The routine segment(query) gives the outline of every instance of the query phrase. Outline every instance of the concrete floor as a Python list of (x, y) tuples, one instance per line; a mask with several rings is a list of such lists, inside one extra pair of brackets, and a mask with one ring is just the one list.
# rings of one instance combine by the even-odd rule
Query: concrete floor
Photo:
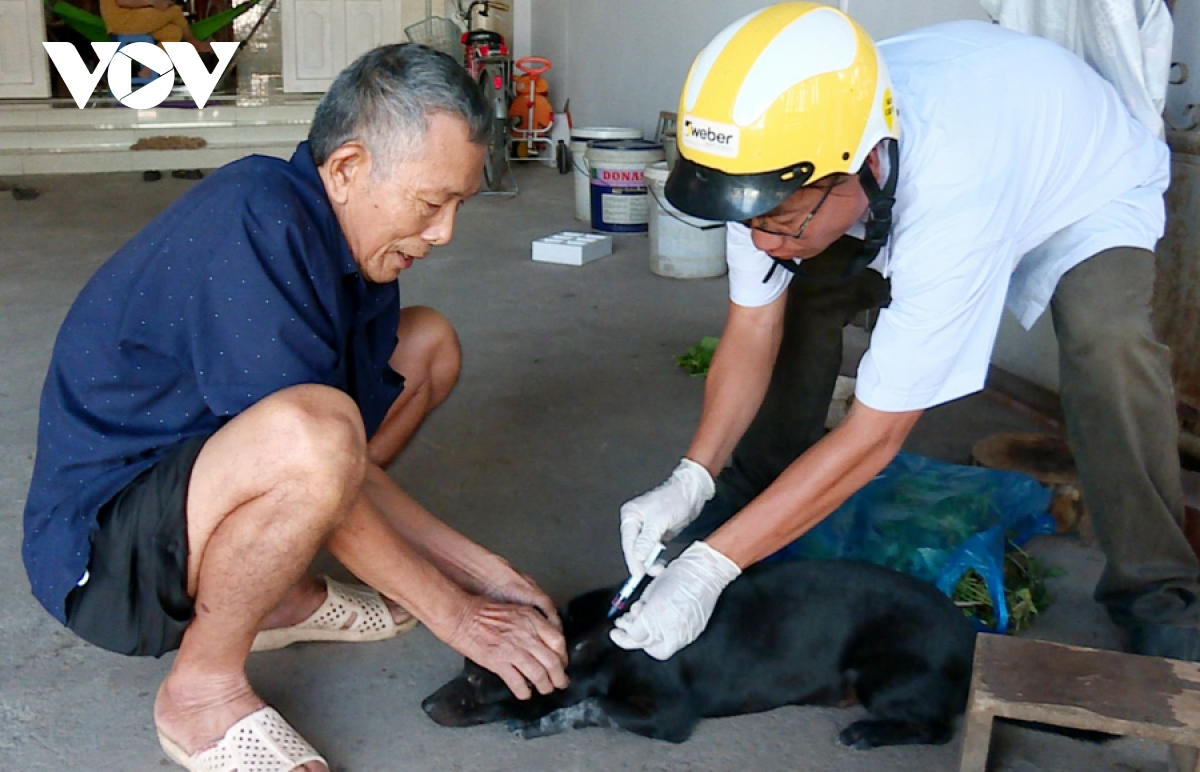
[[(434, 305), (456, 323), (466, 356), (457, 394), (433, 416), (392, 473), (437, 515), (530, 573), (556, 599), (624, 578), (616, 526), (619, 503), (663, 480), (683, 452), (700, 411), (703, 383), (675, 368), (671, 357), (721, 327), (726, 301), (725, 280), (670, 280), (649, 273), (646, 237), (617, 237), (614, 255), (582, 268), (533, 263), (528, 257), (532, 239), (574, 227), (571, 180), (539, 165), (519, 169), (521, 192), (516, 198), (478, 197), (463, 210), (455, 241), (401, 277), (403, 302)], [(35, 448), (38, 396), (56, 330), (78, 288), (108, 255), (192, 183), (170, 179), (147, 185), (136, 173), (8, 180), (41, 188), (39, 199), (21, 202), (0, 195), (0, 348), (9, 364), (0, 375), (0, 601), (6, 611), (0, 621), (0, 768), (7, 770), (151, 770), (171, 767), (159, 749), (151, 719), (153, 694), (172, 659), (126, 659), (89, 646), (58, 625), (31, 597), (20, 559), (21, 518)], [(461, 658), (422, 628), (398, 640), (360, 646), (310, 645), (251, 657), (249, 675), (262, 696), (281, 710), (339, 771), (468, 770), (951, 770), (958, 769), (959, 739), (945, 746), (849, 751), (836, 744), (836, 732), (858, 714), (853, 710), (787, 707), (762, 715), (705, 721), (688, 743), (674, 746), (608, 730), (579, 731), (537, 741), (516, 740), (497, 725), (454, 731), (433, 725), (419, 709), (419, 701), (457, 671)], [(1116, 632), (1089, 596), (1104, 559), (1070, 537), (1042, 537), (1031, 548), (1044, 563), (1067, 571), (1051, 583), (1058, 602), (1035, 624), (1031, 635), (1085, 645), (1116, 647)], [(1017, 771), (1163, 770), (1167, 754), (1160, 744), (1122, 739), (1101, 747), (1000, 726), (992, 748), (993, 769)], [(965, 463), (972, 442), (995, 431), (1040, 429), (1035, 420), (985, 392), (929, 412), (908, 444), (912, 452)], [(849, 330), (850, 353), (861, 350), (862, 334)]]

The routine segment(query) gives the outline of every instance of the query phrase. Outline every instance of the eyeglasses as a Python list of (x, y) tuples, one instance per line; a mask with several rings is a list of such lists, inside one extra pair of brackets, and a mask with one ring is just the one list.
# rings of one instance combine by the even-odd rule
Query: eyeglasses
[(825, 187), (822, 196), (813, 208), (805, 217), (798, 229), (794, 234), (777, 231), (754, 225), (754, 221), (760, 218), (752, 218), (741, 223), (750, 229), (762, 233), (797, 240), (801, 239), (807, 228), (823, 205), (837, 183)]

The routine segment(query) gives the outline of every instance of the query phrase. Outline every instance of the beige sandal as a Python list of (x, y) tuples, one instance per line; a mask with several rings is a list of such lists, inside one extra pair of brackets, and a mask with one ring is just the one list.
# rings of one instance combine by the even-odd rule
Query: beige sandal
[(289, 772), (306, 763), (319, 762), (329, 768), (328, 762), (271, 707), (263, 707), (234, 723), (218, 743), (189, 756), (184, 750), (159, 732), (158, 737), (163, 750), (171, 760), (192, 772), (224, 772), (252, 770), (259, 772)]
[(370, 587), (346, 585), (324, 576), (327, 592), (325, 600), (310, 617), (293, 626), (260, 631), (255, 637), (251, 651), (256, 652), (277, 650), (298, 642), (320, 641), (333, 642), (367, 642), (387, 639), (409, 631), (417, 625), (417, 619), (406, 612), (404, 617), (397, 623), (380, 593)]

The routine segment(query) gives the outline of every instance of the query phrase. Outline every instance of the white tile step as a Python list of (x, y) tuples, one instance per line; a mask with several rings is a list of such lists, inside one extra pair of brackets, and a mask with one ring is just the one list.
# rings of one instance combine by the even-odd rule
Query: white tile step
[(299, 140), (292, 142), (262, 143), (235, 143), (213, 144), (199, 150), (167, 150), (133, 151), (126, 149), (75, 149), (56, 152), (47, 150), (16, 150), (0, 151), (0, 178), (25, 175), (91, 173), (186, 169), (211, 169), (252, 154), (290, 158)]
[[(305, 139), (318, 100), (306, 97), (282, 103), (260, 104), (212, 103), (201, 110), (161, 107), (149, 110), (134, 110), (121, 106), (90, 106), (81, 110), (68, 99), (21, 103), (0, 103), (0, 175), (47, 174), (213, 168), (253, 153), (289, 157), (297, 144)], [(133, 151), (129, 148), (141, 138), (173, 135), (204, 138), (208, 146), (194, 150)]]
[(200, 109), (157, 108), (149, 110), (135, 110), (123, 107), (90, 107), (80, 110), (72, 104), (64, 107), (55, 107), (44, 104), (6, 104), (0, 101), (0, 131), (97, 128), (101, 129), (155, 126), (163, 128), (210, 125), (221, 126), (309, 123), (315, 110), (315, 102), (306, 101), (293, 104), (253, 106), (222, 105), (211, 106)]
[(62, 152), (80, 149), (128, 149), (140, 139), (159, 136), (183, 136), (203, 139), (211, 145), (298, 142), (307, 137), (309, 124), (299, 122), (253, 125), (231, 125), (225, 126), (210, 124), (183, 126), (144, 125), (135, 127), (103, 128), (87, 127), (60, 129), (44, 129), (0, 130), (0, 152), (18, 150), (42, 150)]

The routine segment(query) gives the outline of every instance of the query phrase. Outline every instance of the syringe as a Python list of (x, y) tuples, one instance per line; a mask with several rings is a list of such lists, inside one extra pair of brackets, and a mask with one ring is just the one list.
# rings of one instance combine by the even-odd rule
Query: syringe
[[(632, 576), (623, 584), (618, 592), (614, 597), (607, 613), (607, 618), (611, 620), (618, 616), (626, 610), (629, 600), (634, 594), (643, 579), (647, 577), (648, 573), (638, 578)], [(647, 573), (666, 547), (660, 542), (652, 550), (650, 554), (644, 562), (643, 567)]]

